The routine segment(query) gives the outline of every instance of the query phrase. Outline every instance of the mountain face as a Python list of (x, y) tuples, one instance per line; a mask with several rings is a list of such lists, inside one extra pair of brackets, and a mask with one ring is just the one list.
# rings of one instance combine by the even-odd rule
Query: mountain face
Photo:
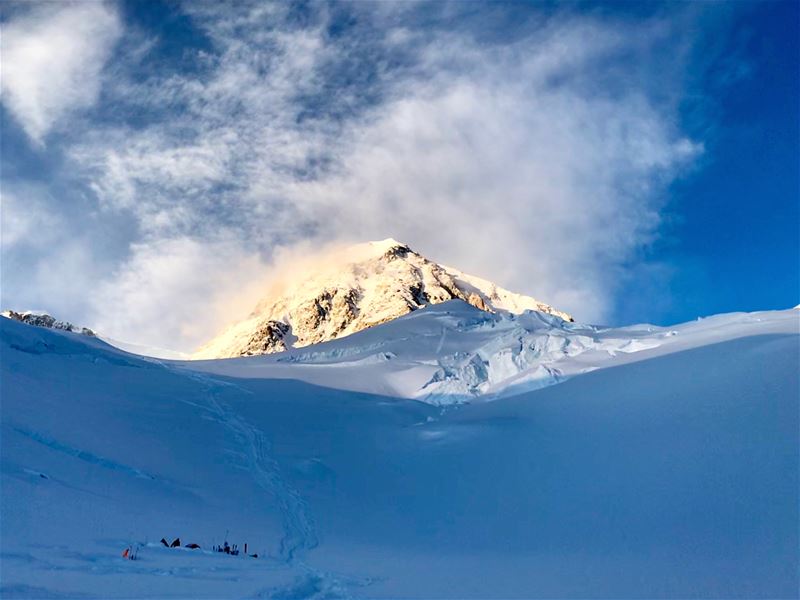
[(484, 311), (518, 313), (531, 309), (572, 322), (571, 316), (531, 297), (513, 293), (490, 282), (435, 263), (393, 239), (353, 246), (333, 253), (299, 274), (294, 274), (274, 286), (246, 319), (229, 327), (218, 336), (203, 346), (193, 356), (196, 360), (268, 354), (336, 339), (397, 318), (427, 305), (460, 299)]
[(95, 332), (88, 328), (76, 326), (69, 322), (57, 320), (49, 314), (32, 312), (32, 311), (19, 312), (11, 310), (7, 310), (0, 313), (1, 316), (27, 324), (46, 328), (55, 329), (78, 333), (91, 336), (96, 336)]

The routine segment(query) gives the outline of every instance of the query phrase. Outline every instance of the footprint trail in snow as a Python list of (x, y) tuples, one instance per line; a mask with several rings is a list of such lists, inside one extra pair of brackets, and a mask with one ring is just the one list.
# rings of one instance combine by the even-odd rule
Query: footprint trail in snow
[(326, 572), (312, 567), (304, 560), (305, 554), (319, 545), (314, 519), (307, 503), (298, 491), (283, 477), (280, 465), (270, 453), (271, 445), (266, 435), (235, 412), (220, 396), (218, 391), (221, 387), (236, 386), (201, 373), (181, 369), (177, 371), (199, 382), (206, 390), (207, 408), (235, 437), (244, 441), (248, 465), (256, 483), (274, 498), (280, 511), (284, 533), (279, 546), (279, 558), (286, 566), (299, 568), (303, 573), (289, 586), (261, 591), (257, 597), (348, 598), (347, 589), (352, 586), (362, 587), (371, 584), (371, 579)]

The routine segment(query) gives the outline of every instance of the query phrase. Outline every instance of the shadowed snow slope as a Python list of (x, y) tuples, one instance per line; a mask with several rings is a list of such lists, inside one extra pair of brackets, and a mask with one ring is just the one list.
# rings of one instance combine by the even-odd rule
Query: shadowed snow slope
[(268, 354), (336, 339), (391, 320), (428, 305), (459, 299), (486, 311), (519, 313), (528, 310), (536, 310), (571, 321), (573, 317), (531, 297), (513, 293), (489, 282), (434, 263), (392, 238), (325, 251), (287, 268), (274, 278), (271, 288), (248, 318), (231, 326), (196, 352), (193, 358), (208, 359)]
[[(645, 326), (616, 330), (538, 326), (535, 314), (509, 320), (453, 305), (430, 308), (343, 340), (279, 356), (176, 364), (130, 355), (93, 338), (0, 319), (2, 363), (0, 586), (1, 597), (523, 598), (544, 597), (793, 597), (798, 587), (798, 324), (796, 311), (720, 316), (666, 330)], [(428, 379), (443, 403), (450, 388), (442, 384), (464, 376), (459, 351), (490, 362), (474, 382), (485, 400), (505, 376), (516, 362), (539, 368), (527, 353), (539, 352), (566, 376), (559, 384), (498, 399), (445, 407), (399, 398), (396, 390), (420, 390)], [(227, 534), (229, 542), (248, 543), (258, 560), (206, 552)], [(153, 543), (163, 536), (200, 544), (203, 550), (167, 549)], [(140, 543), (139, 561), (121, 559), (122, 549)], [(404, 371), (385, 367), (405, 361), (414, 383), (404, 384)]]

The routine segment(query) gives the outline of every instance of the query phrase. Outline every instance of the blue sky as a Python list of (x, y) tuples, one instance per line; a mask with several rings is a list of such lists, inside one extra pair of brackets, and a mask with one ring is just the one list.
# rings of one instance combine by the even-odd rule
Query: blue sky
[[(798, 4), (790, 2), (768, 2), (738, 7), (726, 24), (723, 36), (705, 42), (717, 47), (720, 55), (700, 73), (693, 96), (687, 97), (680, 116), (688, 133), (703, 141), (706, 151), (695, 167), (669, 188), (670, 201), (663, 213), (664, 222), (657, 242), (645, 252), (648, 260), (661, 262), (669, 267), (668, 292), (660, 319), (672, 323), (701, 315), (742, 310), (758, 310), (791, 305), (800, 294), (800, 214), (800, 82), (798, 60)], [(640, 319), (648, 320), (648, 307), (635, 306), (639, 300), (633, 297), (624, 305)]]
[(798, 65), (798, 6), (796, 2), (718, 3), (258, 3), (58, 2), (2, 5), (2, 291), (2, 308), (46, 310), (121, 339), (182, 349), (192, 348), (253, 302), (276, 257), (333, 242), (396, 237), (431, 257), (549, 302), (585, 320), (618, 324), (646, 321), (667, 324), (725, 311), (785, 308), (800, 303)]

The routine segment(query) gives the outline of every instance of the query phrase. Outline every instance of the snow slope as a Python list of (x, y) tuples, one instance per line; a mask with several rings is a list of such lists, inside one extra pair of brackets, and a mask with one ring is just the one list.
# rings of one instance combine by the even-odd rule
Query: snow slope
[(22, 311), (7, 310), (0, 312), (0, 316), (34, 326), (79, 333), (90, 336), (97, 337), (115, 347), (131, 353), (145, 356), (178, 360), (192, 358), (189, 354), (157, 347), (121, 341), (101, 335), (88, 328), (77, 326), (69, 322), (59, 320), (45, 312), (37, 311)]
[(490, 312), (536, 310), (571, 321), (573, 317), (531, 297), (513, 293), (489, 282), (434, 263), (392, 238), (325, 251), (321, 255), (309, 257), (301, 264), (294, 264), (281, 276), (276, 276), (271, 288), (247, 318), (232, 325), (197, 351), (193, 358), (206, 359), (268, 354), (336, 339), (384, 323), (428, 305), (458, 299)]
[[(347, 338), (282, 355), (202, 362), (169, 362), (127, 354), (97, 339), (0, 319), (0, 500), (0, 593), (1, 597), (192, 598), (249, 597), (273, 598), (796, 597), (798, 586), (798, 311), (724, 315), (664, 330), (645, 326), (614, 330), (538, 326), (532, 314), (510, 319), (449, 302)], [(566, 376), (536, 391), (498, 376), (467, 404), (441, 406), (402, 398), (394, 390), (415, 392), (417, 384), (403, 384), (403, 370), (383, 367), (406, 362), (414, 379), (431, 356), (501, 356), (516, 338), (540, 343), (541, 354)], [(249, 546), (260, 558), (220, 556), (206, 549), (227, 538)], [(163, 536), (200, 544), (204, 550), (166, 549), (154, 543)], [(141, 544), (137, 561), (121, 559), (122, 548)], [(447, 404), (447, 390), (437, 388), (435, 403)], [(533, 360), (517, 377), (539, 368)]]
[(347, 338), (267, 356), (247, 357), (231, 360), (195, 361), (181, 365), (194, 370), (237, 378), (289, 378), (337, 389), (387, 395), (418, 400), (436, 405), (491, 400), (559, 383), (573, 376), (597, 369), (748, 335), (797, 331), (799, 313), (795, 310), (721, 315), (669, 328), (646, 325), (612, 328), (572, 323), (537, 311), (491, 314), (456, 300), (425, 308), (375, 328), (355, 333)]

